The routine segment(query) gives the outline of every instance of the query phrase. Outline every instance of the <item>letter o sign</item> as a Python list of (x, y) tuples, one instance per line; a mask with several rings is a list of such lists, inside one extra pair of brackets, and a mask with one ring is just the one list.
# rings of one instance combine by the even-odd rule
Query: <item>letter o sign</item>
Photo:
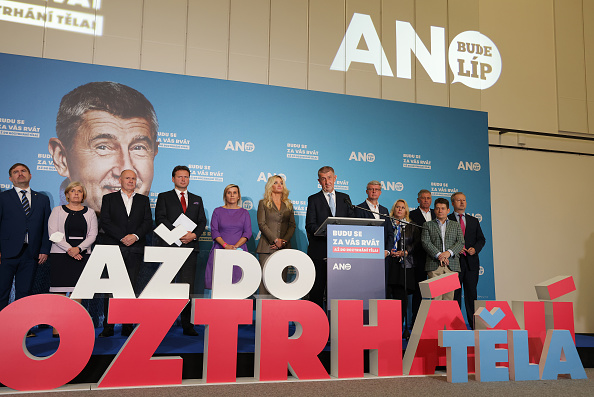
[[(12, 303), (0, 312), (0, 334), (2, 358), (0, 362), (0, 382), (10, 388), (21, 391), (46, 390), (57, 388), (67, 383), (80, 373), (87, 363), (92, 353), (95, 335), (93, 322), (84, 307), (64, 296), (47, 294), (41, 294), (23, 298)], [(56, 328), (60, 335), (60, 342), (59, 347), (55, 353), (48, 357), (37, 357), (31, 354), (25, 346), (24, 340), (29, 329), (39, 324), (47, 324)]]

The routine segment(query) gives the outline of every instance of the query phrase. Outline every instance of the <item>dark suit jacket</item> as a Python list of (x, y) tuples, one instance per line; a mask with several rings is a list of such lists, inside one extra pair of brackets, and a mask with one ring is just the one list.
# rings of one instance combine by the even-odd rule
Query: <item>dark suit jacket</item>
[[(415, 266), (424, 269), (426, 260), (426, 253), (423, 249), (419, 249), (413, 254), (414, 258)], [(410, 212), (409, 216), (412, 222), (416, 223), (418, 225), (422, 226), (426, 222), (424, 217), (420, 208), (416, 208), (416, 209)], [(431, 219), (435, 219), (435, 214), (433, 209), (430, 209)], [(422, 233), (422, 229), (418, 229), (421, 231)]]
[[(427, 254), (425, 266), (425, 271), (435, 271), (440, 265), (439, 261), (434, 257), (439, 253), (443, 251), (443, 242), (437, 219), (425, 223), (428, 229), (423, 229), (421, 238), (423, 247)], [(449, 267), (451, 271), (460, 272), (459, 253), (464, 246), (464, 238), (460, 226), (457, 222), (447, 221), (446, 225), (445, 240), (445, 250), (450, 250), (454, 253), (449, 259)]]
[[(410, 220), (419, 225), (423, 225), (426, 222), (424, 217), (420, 208), (417, 208), (409, 213)], [(433, 209), (430, 209), (431, 217), (431, 219), (435, 219), (436, 217)]]
[(130, 215), (128, 216), (120, 191), (103, 195), (100, 217), (100, 228), (102, 231), (99, 236), (99, 244), (116, 245), (123, 247), (127, 247), (120, 240), (128, 234), (135, 234), (140, 239), (129, 247), (131, 252), (136, 252), (143, 253), (146, 242), (146, 235), (152, 231), (153, 225), (149, 197), (138, 193), (134, 194)]
[(9, 258), (16, 257), (20, 252), (23, 246), (27, 232), (28, 234), (28, 243), (34, 257), (36, 257), (40, 254), (49, 254), (51, 246), (48, 234), (48, 219), (51, 212), (49, 198), (45, 195), (35, 191), (31, 190), (30, 211), (29, 216), (26, 216), (22, 206), (21, 199), (15, 189), (10, 189), (0, 193), (0, 252), (2, 258)]
[[(380, 219), (384, 219), (384, 228), (385, 250), (389, 251), (393, 248), (394, 244), (394, 230), (390, 218), (380, 216)], [(366, 218), (373, 219), (375, 218), (373, 214), (367, 211), (362, 210), (356, 207), (354, 210), (356, 217), (361, 218)], [(389, 212), (387, 208), (379, 204), (379, 214), (389, 215)], [(366, 200), (357, 206), (370, 210)]]
[[(155, 211), (155, 216), (156, 226), (163, 224), (171, 230), (174, 229), (173, 223), (183, 212), (180, 199), (179, 199), (175, 190), (171, 190), (158, 195)], [(199, 250), (199, 239), (205, 228), (207, 222), (204, 209), (203, 202), (200, 196), (186, 192), (187, 206), (185, 215), (194, 222), (197, 226), (192, 232), (196, 234), (197, 239), (187, 244), (182, 244), (181, 247), (186, 247), (193, 248), (197, 253)], [(165, 246), (169, 245), (156, 235), (156, 245)], [(177, 247), (176, 244), (171, 246)]]
[[(327, 218), (332, 216), (331, 211), (323, 191), (317, 193), (308, 197), (308, 206), (306, 216), (306, 223), (305, 227), (309, 243), (307, 254), (313, 259), (322, 259), (327, 257), (327, 241), (326, 236), (314, 236), (315, 232), (319, 227)], [(345, 199), (351, 199), (347, 194), (336, 191), (336, 217), (354, 217), (354, 212), (351, 207), (345, 203)]]
[[(468, 214), (465, 214), (465, 235), (464, 233), (465, 246), (467, 249), (473, 247), (476, 251), (475, 255), (471, 255), (467, 254), (466, 257), (469, 267), (473, 270), (478, 270), (480, 264), (478, 255), (484, 246), (486, 241), (481, 228), (478, 219)], [(456, 218), (454, 213), (447, 215), (449, 219), (456, 221)]]

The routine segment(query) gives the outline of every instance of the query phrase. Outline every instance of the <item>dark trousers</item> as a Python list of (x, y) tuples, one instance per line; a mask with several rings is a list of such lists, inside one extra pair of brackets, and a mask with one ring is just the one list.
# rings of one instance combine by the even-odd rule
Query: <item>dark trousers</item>
[(463, 287), (454, 291), (454, 298), (458, 303), (462, 310), (462, 289), (464, 289), (464, 300), (468, 323), (474, 330), (474, 303), (477, 298), (477, 287), (479, 279), (479, 266), (476, 266), (476, 269), (472, 269), (469, 265), (467, 256), (462, 255), (460, 258), (461, 271), (459, 273), (459, 279), (461, 287)]
[(16, 257), (10, 258), (0, 257), (0, 310), (4, 309), (8, 304), (9, 298), (13, 282), (13, 278), (15, 283), (15, 300), (28, 296), (30, 293), (34, 278), (37, 265), (37, 258), (35, 258), (28, 244), (23, 244), (22, 249)]
[(423, 260), (422, 262), (416, 263), (414, 269), (415, 279), (415, 283), (413, 295), (412, 300), (412, 324), (414, 325), (418, 311), (420, 307), (422, 300), (420, 289), (418, 283), (427, 280), (427, 273), (425, 270), (425, 261)]
[[(388, 284), (387, 288), (387, 292), (389, 296), (389, 299), (395, 299), (401, 301), (401, 312), (402, 316), (401, 320), (403, 324), (406, 320), (408, 306), (407, 308), (408, 297), (405, 292), (404, 286), (392, 284)], [(405, 324), (408, 326), (410, 324)]]
[(312, 258), (315, 267), (316, 273), (314, 284), (309, 294), (309, 300), (316, 304), (322, 308), (324, 308), (324, 304), (327, 282), (327, 269), (326, 260), (316, 258)]
[(189, 297), (190, 301), (181, 312), (181, 319), (182, 327), (185, 329), (193, 327), (191, 316), (192, 299), (194, 292), (194, 285), (195, 281), (198, 252), (192, 250), (192, 252), (183, 264), (176, 277), (176, 283), (187, 283), (190, 287), (190, 295)]
[[(129, 247), (119, 247), (124, 261), (131, 284), (133, 286), (135, 294), (138, 296), (139, 293), (137, 285), (138, 276), (141, 266), (143, 262), (143, 252), (136, 252), (136, 249), (133, 250)], [(107, 327), (113, 327), (115, 324), (108, 324), (109, 299), (105, 297), (104, 302), (104, 319), (103, 324), (104, 328)]]

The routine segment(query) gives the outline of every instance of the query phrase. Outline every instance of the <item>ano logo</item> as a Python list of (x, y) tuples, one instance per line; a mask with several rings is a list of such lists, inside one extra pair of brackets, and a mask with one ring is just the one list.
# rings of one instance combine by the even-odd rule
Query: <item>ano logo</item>
[(253, 209), (253, 202), (250, 200), (245, 200), (242, 202), (242, 206), (245, 210), (249, 211)]
[(469, 171), (480, 171), (481, 167), (480, 163), (476, 162), (466, 162), (460, 161), (457, 169), (459, 170), (461, 169)]
[(375, 160), (375, 156), (373, 153), (355, 152), (353, 151), (350, 156), (349, 159), (350, 160), (368, 162), (374, 162)]
[(224, 150), (241, 151), (249, 152), (253, 152), (255, 148), (255, 145), (251, 142), (243, 142), (235, 141), (235, 143), (231, 140), (227, 142), (227, 143)]
[(381, 182), (382, 190), (393, 191), (401, 191), (405, 188), (404, 187), (402, 182), (382, 181)]
[(347, 263), (335, 263), (332, 269), (333, 270), (351, 270), (351, 264)]

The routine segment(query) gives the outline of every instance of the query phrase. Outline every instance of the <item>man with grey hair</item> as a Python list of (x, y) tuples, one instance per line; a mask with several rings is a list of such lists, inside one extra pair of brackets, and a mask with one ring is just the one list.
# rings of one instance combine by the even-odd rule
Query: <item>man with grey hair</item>
[(367, 199), (356, 207), (362, 207), (360, 208), (355, 208), (355, 216), (359, 218), (381, 219), (385, 220), (384, 225), (385, 253), (385, 257), (389, 255), (394, 244), (394, 230), (391, 222), (388, 216), (389, 212), (387, 208), (379, 204), (378, 200), (382, 192), (382, 187), (380, 182), (376, 180), (372, 180), (367, 185), (366, 191)]
[(63, 188), (71, 181), (80, 181), (88, 191), (87, 202), (89, 207), (99, 213), (102, 197), (106, 194), (120, 190), (119, 177), (123, 170), (128, 169), (133, 170), (137, 176), (137, 191), (145, 196), (149, 194), (154, 172), (154, 158), (158, 152), (157, 134), (158, 122), (154, 108), (144, 95), (128, 86), (113, 82), (91, 82), (76, 88), (68, 93), (62, 98), (56, 120), (56, 130), (57, 136), (49, 140), (48, 149), (53, 159), (54, 166), (60, 175), (66, 177), (60, 188), (60, 195), (63, 196)]
[[(132, 170), (123, 170), (118, 181), (122, 190), (103, 196), (99, 221), (101, 232), (98, 237), (98, 244), (119, 246), (132, 285), (135, 289), (135, 293), (139, 293), (137, 286), (138, 275), (143, 262), (144, 248), (146, 244), (146, 235), (152, 231), (153, 223), (149, 198), (144, 195), (135, 192), (137, 184), (137, 174)], [(108, 324), (108, 307), (106, 299), (105, 309), (104, 328), (99, 337), (107, 337), (114, 335), (114, 324)], [(129, 336), (133, 329), (132, 324), (123, 324), (121, 332), (123, 336)]]

